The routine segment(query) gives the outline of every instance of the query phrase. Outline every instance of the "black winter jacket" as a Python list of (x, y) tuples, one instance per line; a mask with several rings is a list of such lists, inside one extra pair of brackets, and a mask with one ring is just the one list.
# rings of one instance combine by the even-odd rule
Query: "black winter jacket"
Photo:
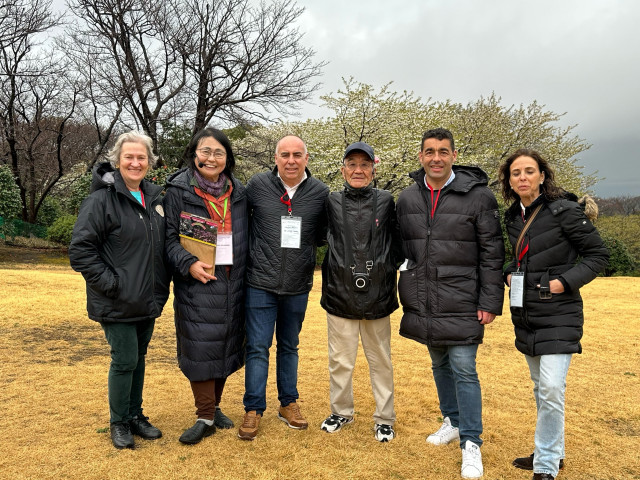
[[(607, 265), (609, 253), (597, 231), (585, 215), (575, 196), (569, 193), (565, 198), (549, 202), (541, 195), (526, 210), (526, 219), (540, 203), (544, 205), (525, 234), (524, 244), (529, 244), (529, 248), (523, 259), (520, 270), (525, 272), (525, 291), (524, 308), (511, 308), (516, 339), (515, 344), (519, 351), (529, 356), (577, 353), (582, 351), (580, 342), (583, 332), (583, 304), (579, 289), (597, 276)], [(520, 204), (518, 200), (505, 212), (505, 222), (512, 249), (524, 225)], [(538, 284), (548, 287), (550, 280), (559, 279), (565, 287), (565, 292), (552, 295), (551, 299), (540, 299)], [(515, 271), (517, 267), (515, 259), (505, 270), (505, 276)]]
[(109, 163), (100, 163), (94, 169), (90, 195), (83, 201), (73, 232), (69, 252), (71, 266), (76, 271), (81, 272), (86, 281), (88, 318), (100, 322), (130, 322), (156, 318), (160, 316), (169, 294), (169, 276), (164, 264), (164, 214), (161, 196), (162, 188), (143, 180), (140, 186), (144, 196), (146, 209), (129, 192), (119, 172), (114, 170)]
[(209, 218), (203, 199), (197, 195), (191, 185), (192, 173), (190, 169), (183, 169), (168, 178), (165, 200), (166, 220), (166, 248), (169, 267), (173, 275), (174, 289), (174, 306), (178, 361), (181, 370), (190, 381), (201, 381), (227, 377), (244, 365), (244, 345), (245, 331), (243, 290), (248, 244), (248, 219), (246, 190), (236, 178), (231, 178), (233, 186), (230, 199), (233, 252), (233, 262), (228, 275), (226, 266), (216, 266), (214, 273), (217, 279), (204, 284), (190, 276), (189, 267), (198, 259), (180, 246), (179, 233), (179, 218), (182, 211)]
[(247, 283), (252, 287), (280, 295), (296, 295), (310, 292), (313, 282), (313, 274), (316, 262), (316, 248), (324, 239), (326, 228), (325, 200), (329, 192), (328, 187), (306, 170), (308, 178), (301, 183), (291, 201), (292, 217), (302, 217), (301, 245), (299, 249), (281, 248), (281, 217), (289, 215), (287, 206), (280, 199), (287, 191), (277, 174), (277, 168), (270, 172), (264, 172), (254, 175), (247, 184), (247, 191), (251, 215), (250, 226), (251, 230), (249, 254), (249, 263), (247, 269)]
[(398, 289), (404, 311), (399, 334), (430, 346), (477, 344), (482, 342), (484, 329), (477, 319), (477, 309), (500, 315), (502, 311), (504, 292), (501, 272), (504, 261), (504, 250), (497, 201), (487, 186), (487, 176), (480, 168), (454, 165), (455, 179), (441, 190), (434, 218), (430, 218), (431, 200), (424, 182), (425, 172), (421, 169), (409, 174), (416, 182), (400, 194), (397, 204), (397, 214), (402, 236), (406, 265), (401, 267)]
[[(349, 319), (378, 319), (389, 315), (398, 308), (396, 284), (397, 280), (397, 266), (402, 257), (400, 236), (395, 213), (395, 205), (392, 195), (386, 191), (374, 189), (370, 186), (357, 189), (345, 184), (344, 192), (332, 192), (328, 198), (326, 207), (328, 223), (327, 239), (328, 247), (322, 266), (322, 290), (321, 305), (330, 314)], [(356, 272), (366, 272), (366, 260), (373, 260), (373, 267), (369, 273), (370, 285), (368, 290), (363, 292), (354, 288), (350, 259), (346, 259), (344, 238), (345, 224), (342, 202), (345, 197), (346, 216), (352, 238), (348, 239), (351, 243), (352, 252)], [(376, 252), (371, 251), (371, 237), (374, 193), (376, 197), (375, 225), (376, 223)]]

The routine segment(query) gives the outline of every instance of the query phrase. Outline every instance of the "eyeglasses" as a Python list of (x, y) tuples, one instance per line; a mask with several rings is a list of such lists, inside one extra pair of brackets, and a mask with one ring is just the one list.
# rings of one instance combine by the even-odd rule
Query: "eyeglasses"
[(212, 150), (208, 148), (202, 148), (204, 149), (200, 149), (196, 150), (200, 156), (207, 159), (213, 156), (215, 160), (221, 160), (225, 159), (226, 155), (226, 151), (222, 150)]

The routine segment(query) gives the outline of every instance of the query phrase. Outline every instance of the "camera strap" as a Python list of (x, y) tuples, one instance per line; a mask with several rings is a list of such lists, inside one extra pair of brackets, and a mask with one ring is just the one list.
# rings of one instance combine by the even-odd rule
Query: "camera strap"
[[(342, 195), (343, 233), (343, 242), (345, 250), (345, 265), (351, 269), (351, 274), (355, 273), (356, 265), (353, 255), (352, 242), (352, 232), (350, 223), (347, 215), (345, 190), (343, 188)], [(372, 188), (373, 195), (371, 221), (371, 240), (368, 255), (371, 259), (366, 261), (367, 274), (373, 267), (373, 260), (375, 256), (377, 244), (377, 237), (375, 233), (376, 229), (377, 205), (377, 189)], [(348, 285), (350, 281), (349, 271), (345, 268), (345, 285)]]

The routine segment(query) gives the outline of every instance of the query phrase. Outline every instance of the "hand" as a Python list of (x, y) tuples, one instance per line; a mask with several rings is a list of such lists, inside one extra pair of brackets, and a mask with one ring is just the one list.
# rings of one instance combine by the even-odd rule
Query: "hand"
[(206, 268), (210, 269), (213, 266), (200, 261), (196, 261), (189, 267), (189, 272), (193, 278), (205, 284), (210, 280), (218, 280), (215, 276), (211, 275), (204, 270)]
[(512, 274), (508, 274), (507, 277), (507, 286), (511, 287), (510, 286), (511, 282)]
[[(556, 279), (549, 281), (549, 289), (551, 294), (559, 294), (564, 292), (565, 291), (564, 286), (560, 280)], [(537, 284), (536, 288), (540, 289), (540, 284)]]
[(478, 320), (480, 324), (485, 325), (490, 323), (495, 319), (496, 315), (496, 314), (480, 310), (478, 310), (477, 313)]

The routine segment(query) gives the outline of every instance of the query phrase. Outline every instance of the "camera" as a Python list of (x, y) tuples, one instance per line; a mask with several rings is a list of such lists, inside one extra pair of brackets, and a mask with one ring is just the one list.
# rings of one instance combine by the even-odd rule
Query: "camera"
[(356, 292), (368, 292), (371, 282), (370, 276), (369, 274), (373, 267), (373, 261), (369, 259), (366, 263), (366, 272), (355, 272), (356, 265), (351, 266), (352, 273), (353, 287)]
[(366, 292), (369, 290), (370, 282), (370, 278), (368, 273), (353, 273), (353, 286), (355, 291), (362, 292)]

